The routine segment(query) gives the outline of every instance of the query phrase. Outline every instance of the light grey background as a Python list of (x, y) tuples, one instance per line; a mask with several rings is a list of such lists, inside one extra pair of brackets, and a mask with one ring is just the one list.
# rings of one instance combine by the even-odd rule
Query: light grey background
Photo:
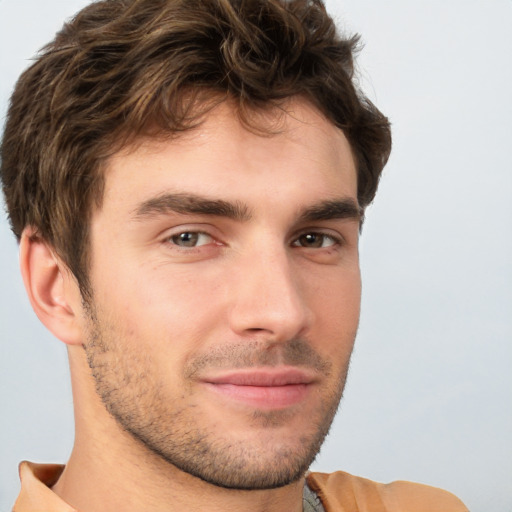
[[(360, 333), (342, 409), (313, 469), (347, 471), (384, 482), (399, 479), (415, 480), (449, 489), (464, 500), (472, 512), (512, 512), (512, 99), (512, 0), (331, 0), (327, 5), (345, 29), (362, 33), (366, 46), (359, 60), (362, 84), (367, 93), (393, 121), (394, 149), (374, 205), (370, 208), (361, 243), (364, 292)], [(23, 459), (65, 462), (72, 445), (72, 406), (65, 350), (38, 322), (25, 297), (17, 266), (17, 249), (4, 215), (0, 223), (0, 511), (8, 511), (18, 491), (16, 464)], [(49, 40), (65, 19), (86, 3), (82, 0), (0, 0), (0, 116), (2, 120), (14, 81), (36, 50)]]

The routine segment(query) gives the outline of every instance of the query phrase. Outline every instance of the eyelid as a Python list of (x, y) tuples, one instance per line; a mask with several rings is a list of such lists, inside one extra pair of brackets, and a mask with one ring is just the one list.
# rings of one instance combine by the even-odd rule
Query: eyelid
[[(185, 225), (180, 225), (164, 230), (160, 237), (161, 243), (170, 245), (175, 248), (188, 250), (208, 245), (212, 243), (221, 244), (219, 234), (213, 232), (214, 230), (211, 226), (204, 224), (183, 224)], [(203, 235), (208, 237), (212, 240), (207, 243), (191, 247), (181, 246), (172, 242), (172, 238), (185, 233), (191, 233), (199, 235)]]
[(326, 237), (331, 239), (335, 242), (330, 246), (326, 248), (337, 246), (343, 246), (346, 242), (345, 238), (337, 231), (331, 229), (325, 228), (317, 228), (313, 227), (309, 228), (301, 229), (299, 232), (295, 233), (291, 240), (291, 244), (289, 245), (295, 246), (295, 244), (299, 239), (301, 237), (305, 235), (310, 234), (318, 235)]
[[(206, 233), (197, 231), (183, 231), (176, 234), (170, 236), (167, 240), (171, 242), (174, 245), (181, 247), (189, 247), (189, 246), (185, 245), (180, 245), (175, 239), (180, 237), (182, 235), (193, 235), (197, 236), (197, 241), (196, 245), (190, 246), (190, 247), (198, 247), (209, 244), (214, 240), (212, 236)], [(203, 239), (206, 238), (206, 240)]]

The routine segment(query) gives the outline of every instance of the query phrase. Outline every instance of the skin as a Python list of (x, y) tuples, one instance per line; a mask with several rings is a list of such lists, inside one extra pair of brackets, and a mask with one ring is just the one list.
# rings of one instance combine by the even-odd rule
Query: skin
[(84, 304), (73, 276), (44, 243), (24, 235), (21, 250), (22, 268), (29, 295), (39, 317), (69, 348), (76, 418), (76, 442), (70, 460), (54, 491), (82, 512), (192, 510), (300, 511), (304, 475), (328, 430), (341, 397), (358, 323), (361, 288), (358, 255), (359, 218), (356, 171), (349, 145), (344, 135), (303, 99), (294, 98), (286, 106), (287, 114), (265, 113), (262, 121), (281, 124), (281, 132), (271, 136), (256, 135), (242, 126), (227, 102), (214, 109), (200, 127), (170, 141), (147, 140), (112, 157), (107, 167), (103, 206), (92, 214), (91, 226), (92, 257), (90, 275), (93, 300)]

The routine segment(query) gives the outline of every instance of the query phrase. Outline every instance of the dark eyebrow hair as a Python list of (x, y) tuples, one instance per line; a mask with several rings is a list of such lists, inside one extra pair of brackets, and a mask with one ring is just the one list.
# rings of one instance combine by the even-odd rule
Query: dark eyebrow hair
[(303, 211), (300, 216), (300, 220), (303, 222), (312, 221), (318, 221), (336, 219), (353, 219), (357, 220), (361, 223), (363, 219), (363, 211), (355, 200), (351, 198), (342, 198), (323, 201), (308, 208)]
[[(177, 193), (167, 193), (146, 200), (136, 207), (132, 215), (134, 219), (139, 220), (169, 213), (194, 214), (225, 217), (242, 222), (250, 219), (251, 215), (247, 206), (240, 202), (231, 202), (219, 199), (211, 199), (193, 194)], [(354, 219), (362, 223), (363, 217), (362, 210), (353, 198), (341, 198), (322, 201), (299, 212), (299, 222), (305, 222), (338, 219)]]
[(141, 203), (133, 212), (133, 217), (137, 220), (171, 212), (183, 214), (196, 214), (226, 217), (239, 221), (245, 221), (250, 219), (250, 214), (247, 206), (239, 202), (232, 203), (224, 200), (210, 199), (192, 194), (176, 193), (178, 194), (167, 193), (149, 199)]

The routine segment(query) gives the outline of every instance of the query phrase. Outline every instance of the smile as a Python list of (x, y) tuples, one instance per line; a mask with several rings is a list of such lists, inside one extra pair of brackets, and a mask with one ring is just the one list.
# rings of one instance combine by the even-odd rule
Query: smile
[(228, 399), (243, 403), (256, 408), (268, 410), (286, 408), (297, 404), (304, 400), (309, 393), (311, 387), (315, 380), (308, 372), (294, 368), (282, 368), (278, 369), (256, 369), (240, 370), (213, 377), (203, 379), (202, 383), (206, 385), (208, 389)]

